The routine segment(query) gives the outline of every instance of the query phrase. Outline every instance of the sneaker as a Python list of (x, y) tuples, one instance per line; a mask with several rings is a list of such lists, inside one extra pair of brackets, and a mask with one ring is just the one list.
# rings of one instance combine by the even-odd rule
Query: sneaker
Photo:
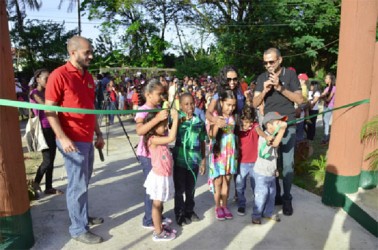
[(168, 241), (172, 240), (176, 238), (176, 235), (174, 233), (170, 233), (164, 230), (161, 230), (163, 231), (159, 234), (158, 234), (155, 232), (153, 232), (153, 238), (152, 236), (153, 241)]
[(185, 216), (182, 214), (180, 214), (176, 216), (176, 223), (180, 226), (184, 225), (182, 224), (187, 224), (187, 222)]
[(162, 224), (169, 225), (173, 223), (171, 222), (173, 222), (171, 218), (166, 217), (162, 217)]
[(227, 219), (233, 219), (233, 216), (230, 210), (226, 207), (222, 207), (222, 208), (224, 212), (226, 220)]
[(176, 234), (177, 232), (178, 231), (174, 229), (169, 226), (165, 225), (162, 225), (163, 230), (169, 232), (167, 233), (172, 233)]
[(241, 216), (244, 216), (245, 214), (245, 208), (243, 207), (239, 207), (237, 211), (237, 214)]
[(103, 223), (104, 221), (104, 219), (100, 217), (88, 217), (88, 224), (92, 226), (93, 225), (98, 225)]
[(225, 214), (222, 208), (220, 207), (219, 207), (215, 209), (216, 215), (216, 219), (221, 220), (221, 221), (225, 220)]
[(261, 221), (261, 219), (253, 219), (252, 217), (252, 224), (260, 224), (258, 225), (262, 224)]
[(281, 220), (278, 214), (274, 214), (276, 215), (273, 215), (269, 217), (263, 217), (266, 219), (271, 220), (276, 222), (280, 222)]
[(74, 240), (87, 244), (97, 244), (102, 242), (103, 241), (102, 237), (99, 236), (89, 231), (86, 232), (76, 237), (73, 237)]
[(293, 213), (293, 209), (291, 200), (284, 200), (283, 203), (283, 214), (287, 216), (291, 216)]

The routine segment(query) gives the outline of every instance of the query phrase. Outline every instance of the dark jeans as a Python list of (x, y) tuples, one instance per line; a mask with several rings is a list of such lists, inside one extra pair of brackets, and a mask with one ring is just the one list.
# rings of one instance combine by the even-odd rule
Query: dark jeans
[[(310, 140), (314, 140), (315, 135), (316, 131), (316, 124), (317, 116), (310, 118), (311, 122), (311, 124), (307, 124), (307, 139)], [(314, 115), (319, 113), (319, 111), (317, 110), (310, 110), (309, 113), (309, 115)]]
[[(145, 213), (143, 219), (143, 226), (148, 226), (153, 225), (152, 216), (152, 201), (147, 193), (145, 193), (144, 202), (145, 207), (144, 205)], [(139, 156), (138, 157), (140, 161), (143, 172), (144, 178), (144, 182), (152, 168), (151, 161), (151, 159), (147, 157)]]
[[(282, 169), (283, 181), (283, 197), (282, 195), (283, 200), (292, 200), (291, 192), (290, 194), (294, 174), (293, 170), (294, 164), (294, 153), (296, 137), (296, 126), (289, 126), (286, 130), (279, 149), (279, 156), (277, 160), (277, 164), (278, 168)], [(276, 186), (277, 190), (276, 194), (279, 196), (281, 191), (279, 185)]]
[[(174, 207), (175, 215), (177, 216), (181, 214), (192, 215), (195, 204), (194, 199), (196, 180), (198, 175), (199, 167), (192, 170), (179, 166), (175, 166), (173, 176), (175, 188), (175, 194), (174, 201), (175, 205)], [(185, 202), (184, 199), (184, 193), (185, 195)]]
[(46, 190), (51, 189), (52, 187), (53, 170), (54, 166), (54, 162), (56, 154), (56, 148), (57, 148), (55, 139), (55, 135), (52, 129), (53, 128), (42, 128), (44, 137), (49, 148), (44, 150), (42, 150), (42, 154), (43, 160), (38, 169), (35, 178), (35, 183), (40, 184), (41, 180), (45, 174), (45, 186)]

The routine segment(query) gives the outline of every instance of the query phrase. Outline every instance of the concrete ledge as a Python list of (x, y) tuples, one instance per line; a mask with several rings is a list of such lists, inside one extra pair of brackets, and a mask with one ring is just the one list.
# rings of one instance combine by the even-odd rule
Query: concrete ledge
[(375, 236), (378, 237), (378, 190), (377, 188), (366, 190), (359, 188), (358, 192), (351, 194), (346, 194), (345, 203), (343, 209), (345, 211), (360, 224), (367, 230)]

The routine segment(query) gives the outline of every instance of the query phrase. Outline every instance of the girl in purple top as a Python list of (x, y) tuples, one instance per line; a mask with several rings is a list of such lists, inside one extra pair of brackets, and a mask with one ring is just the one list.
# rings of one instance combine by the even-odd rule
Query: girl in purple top
[[(135, 115), (136, 127), (136, 132), (140, 137), (140, 139), (137, 150), (137, 154), (143, 171), (145, 181), (147, 177), (152, 168), (151, 161), (151, 155), (146, 149), (144, 145), (144, 137), (148, 132), (152, 130), (163, 121), (168, 118), (168, 110), (162, 110), (152, 119), (147, 122), (144, 121), (148, 114), (148, 112), (139, 112)], [(156, 79), (151, 79), (148, 83), (144, 89), (145, 104), (139, 107), (138, 110), (142, 110), (155, 109), (159, 108), (161, 103), (161, 96), (164, 92), (164, 88), (162, 84)], [(142, 223), (142, 227), (149, 229), (154, 229), (152, 217), (152, 207), (153, 203), (148, 194), (146, 193), (144, 198), (145, 212)], [(169, 224), (173, 221), (168, 218), (163, 218), (163, 224)], [(168, 228), (164, 228), (168, 230)]]
[[(47, 144), (49, 148), (42, 151), (43, 160), (38, 169), (35, 178), (33, 187), (37, 194), (41, 191), (40, 184), (44, 174), (45, 176), (45, 194), (64, 194), (61, 190), (56, 189), (52, 187), (52, 180), (54, 164), (54, 161), (56, 153), (56, 146), (55, 135), (51, 127), (43, 110), (39, 110), (33, 109), (34, 116), (39, 116), (41, 122), (43, 134), (45, 138)], [(49, 75), (49, 71), (45, 69), (40, 69), (35, 72), (31, 89), (29, 96), (30, 102), (32, 103), (45, 104), (45, 90), (47, 79)]]
[(322, 142), (323, 145), (327, 145), (329, 143), (330, 135), (330, 123), (332, 119), (332, 112), (328, 110), (333, 109), (335, 100), (336, 85), (335, 87), (336, 80), (335, 75), (331, 74), (333, 73), (328, 73), (325, 78), (325, 82), (327, 86), (323, 92), (320, 97), (324, 102), (324, 108), (323, 112), (327, 112), (323, 114), (323, 116), (324, 136)]

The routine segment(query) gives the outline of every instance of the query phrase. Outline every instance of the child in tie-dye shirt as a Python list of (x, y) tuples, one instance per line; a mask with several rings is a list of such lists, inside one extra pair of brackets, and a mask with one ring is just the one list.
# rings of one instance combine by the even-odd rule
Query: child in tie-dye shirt
[(217, 104), (217, 110), (214, 115), (225, 118), (226, 126), (220, 128), (217, 124), (211, 124), (209, 132), (209, 136), (212, 140), (211, 147), (211, 152), (209, 156), (209, 181), (210, 189), (214, 194), (216, 218), (219, 220), (232, 219), (233, 215), (227, 207), (227, 203), (229, 191), (230, 181), (233, 174), (236, 174), (237, 170), (237, 166), (236, 137), (234, 133), (234, 129), (236, 124), (235, 119), (233, 114), (236, 107), (236, 96), (232, 91), (228, 90), (220, 94)]

